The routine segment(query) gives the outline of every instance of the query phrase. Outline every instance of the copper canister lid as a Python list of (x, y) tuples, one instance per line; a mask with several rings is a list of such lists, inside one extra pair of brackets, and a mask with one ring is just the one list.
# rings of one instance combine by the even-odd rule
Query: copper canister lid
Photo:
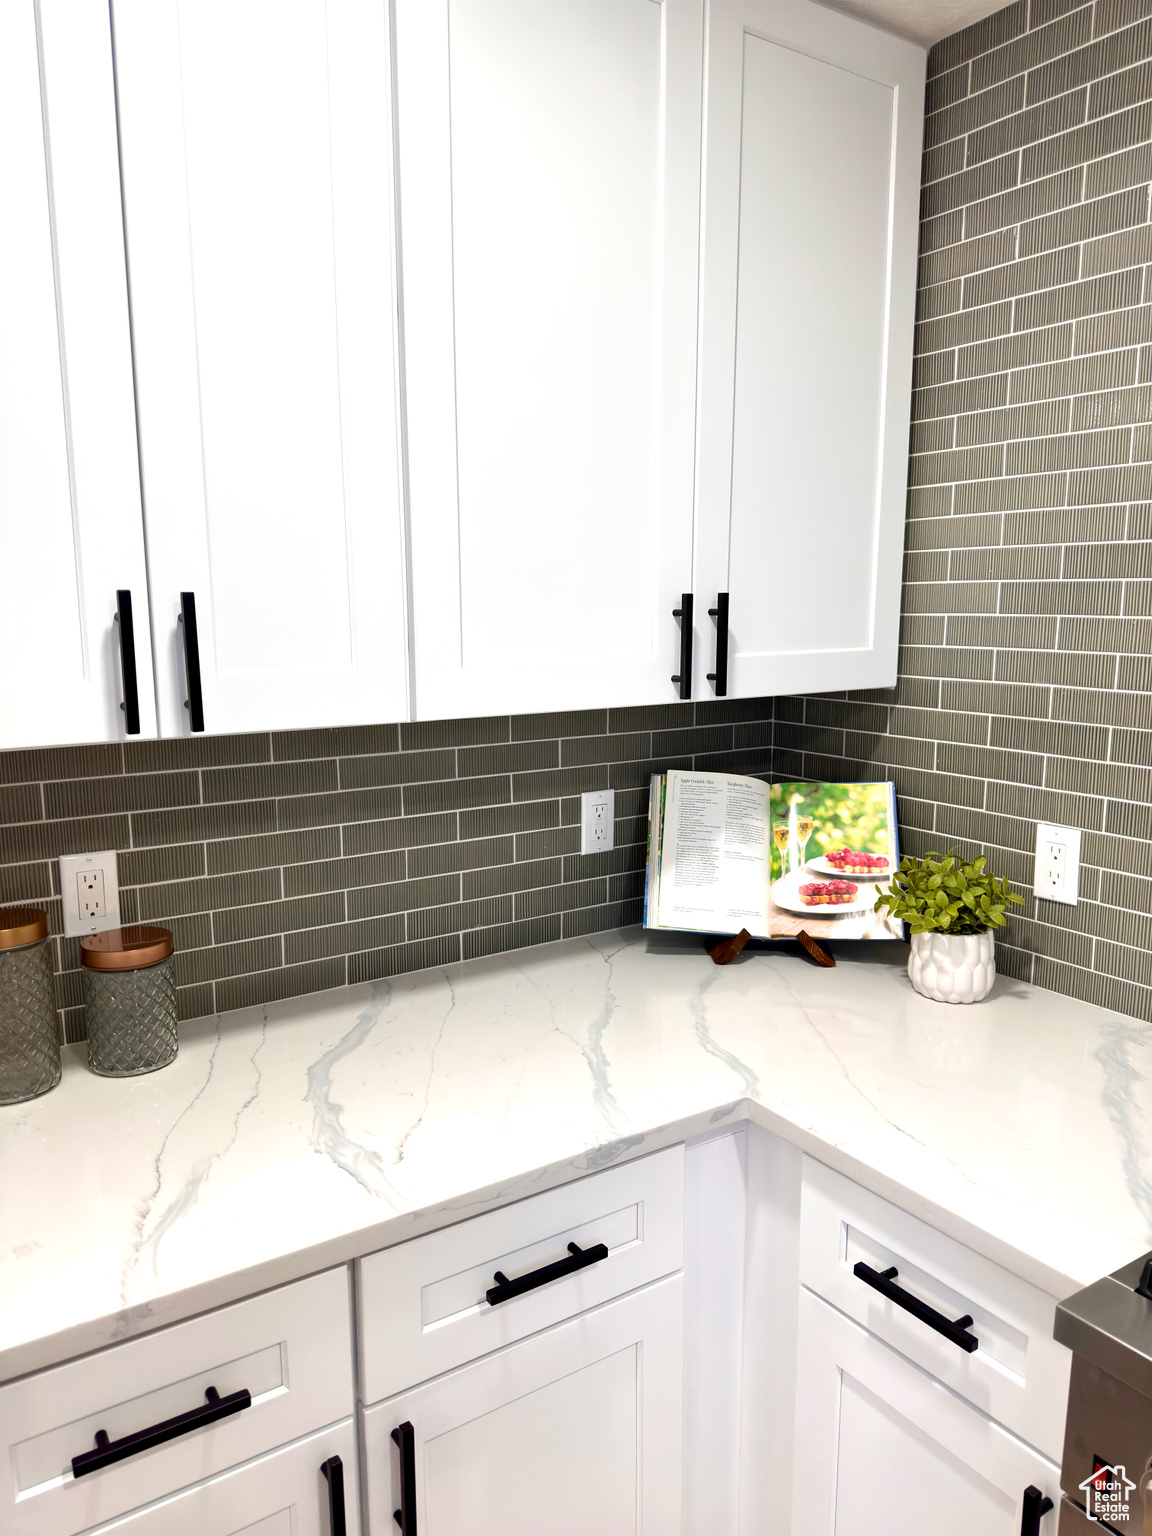
[(47, 913), (43, 910), (31, 908), (0, 908), (0, 950), (25, 946), (43, 939), (48, 935)]
[(81, 959), (84, 966), (95, 970), (108, 971), (136, 970), (155, 964), (173, 954), (173, 940), (170, 932), (162, 927), (146, 926), (127, 926), (86, 936), (81, 939)]

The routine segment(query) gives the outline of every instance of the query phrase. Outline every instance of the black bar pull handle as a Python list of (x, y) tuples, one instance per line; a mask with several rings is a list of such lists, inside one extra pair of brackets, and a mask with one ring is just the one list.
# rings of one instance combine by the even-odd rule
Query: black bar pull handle
[(191, 732), (204, 732), (204, 719), (195, 595), (191, 592), (180, 592), (181, 611), (178, 620), (182, 628), (188, 698), (184, 701), (189, 713), (189, 721)]
[(966, 1315), (954, 1321), (892, 1283), (899, 1273), (895, 1266), (879, 1273), (863, 1262), (858, 1262), (852, 1267), (854, 1275), (966, 1352), (974, 1352), (978, 1347), (978, 1337), (966, 1331), (973, 1324), (973, 1317)]
[(1022, 1506), (1021, 1536), (1040, 1536), (1040, 1524), (1043, 1516), (1053, 1509), (1053, 1500), (1043, 1495), (1042, 1491), (1034, 1485), (1029, 1485), (1024, 1490)]
[(714, 682), (714, 694), (718, 697), (727, 696), (728, 670), (729, 615), (729, 592), (717, 593), (717, 606), (708, 610), (709, 616), (716, 618), (716, 672), (707, 674), (707, 680)]
[(139, 703), (131, 590), (119, 589), (116, 594), (117, 604), (116, 622), (118, 631), (123, 691), (123, 701), (120, 707), (125, 716), (125, 734), (130, 735), (140, 735)]
[(347, 1536), (344, 1481), (342, 1459), (336, 1454), (324, 1461), (320, 1469), (328, 1484), (329, 1528), (329, 1536)]
[(672, 676), (671, 680), (678, 685), (680, 700), (687, 700), (691, 698), (693, 622), (693, 593), (683, 593), (680, 606), (672, 611), (674, 617), (680, 619), (680, 671)]
[(582, 1250), (573, 1241), (567, 1245), (570, 1257), (542, 1267), (510, 1281), (500, 1270), (493, 1275), (498, 1284), (486, 1291), (486, 1300), (493, 1306), (525, 1293), (556, 1279), (566, 1276), (607, 1258), (609, 1250), (603, 1242)]
[(394, 1518), (402, 1536), (417, 1536), (416, 1488), (415, 1469), (415, 1432), (411, 1422), (406, 1421), (391, 1430), (391, 1438), (399, 1448), (400, 1476), (400, 1508), (394, 1511)]
[(251, 1392), (245, 1388), (221, 1398), (216, 1388), (210, 1386), (205, 1391), (206, 1404), (111, 1442), (105, 1430), (97, 1430), (95, 1436), (96, 1448), (72, 1458), (73, 1477), (78, 1478), (251, 1407)]

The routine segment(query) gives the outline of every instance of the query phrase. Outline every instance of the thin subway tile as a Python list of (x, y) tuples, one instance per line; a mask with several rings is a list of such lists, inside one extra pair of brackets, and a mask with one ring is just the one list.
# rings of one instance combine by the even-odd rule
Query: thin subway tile
[(397, 944), (377, 950), (350, 955), (347, 963), (348, 983), (352, 984), (420, 970), (443, 967), (458, 962), (462, 956), (460, 936), (454, 933), (410, 943)]
[(430, 781), (455, 778), (457, 774), (457, 755), (454, 749), (410, 751), (342, 758), (339, 762), (339, 787), (344, 790), (391, 785), (420, 784)]
[(46, 815), (50, 820), (194, 805), (200, 802), (199, 782), (196, 773), (165, 773), (163, 774), (121, 776), (74, 780), (55, 780), (44, 783), (44, 803)]
[[(1013, 260), (1016, 253), (1016, 232), (1011, 228), (992, 231), (987, 235), (958, 243), (945, 242), (937, 247), (926, 237), (930, 225), (922, 225), (920, 252), (918, 268), (918, 286), (925, 287), (969, 275)], [(957, 227), (955, 238), (959, 241), (961, 214), (957, 211), (931, 223), (940, 225), (955, 219)]]
[[(965, 210), (965, 238), (986, 233), (994, 229), (1037, 219), (1079, 203), (1081, 199), (1084, 175), (1082, 168), (1077, 167), (999, 194), (968, 206)], [(1020, 254), (1033, 254), (1022, 249)]]
[(1131, 266), (1145, 264), (1152, 260), (1152, 225), (1139, 226), (1086, 243), (1083, 247), (1081, 273), (1086, 277)]
[(295, 761), (273, 764), (229, 767), (202, 771), (201, 779), (205, 804), (268, 799), (286, 795), (300, 795), (337, 788), (337, 774), (335, 761)]
[[(1017, 298), (1014, 305), (1013, 331), (1018, 331), (1061, 323), (1068, 320), (1099, 316), (1104, 312), (1140, 305), (1143, 272), (1139, 269), (1130, 269), (1063, 285)], [(1078, 331), (1076, 352), (1108, 350), (1132, 344), (1125, 340), (1107, 342), (1102, 346), (1081, 345)]]
[(314, 894), (327, 891), (347, 890), (404, 879), (406, 866), (404, 850), (397, 850), (354, 857), (335, 858), (313, 863), (290, 865), (283, 870), (284, 895), (290, 897)]
[(53, 779), (74, 779), (119, 774), (123, 771), (123, 754), (119, 744), (6, 751), (0, 753), (0, 783), (41, 782)]
[(513, 835), (507, 835), (409, 848), (406, 855), (406, 872), (409, 879), (447, 873), (472, 870), (513, 863), (515, 858), (515, 845)]
[(123, 750), (125, 770), (128, 774), (166, 772), (265, 762), (270, 760), (270, 738), (267, 732), (253, 734), (224, 736), (200, 735), (157, 740), (141, 740), (124, 743)]
[(422, 907), (438, 906), (460, 902), (461, 878), (460, 873), (453, 873), (416, 879), (402, 880), (373, 887), (349, 890), (347, 894), (347, 911), (349, 918), (355, 919), (416, 910)]
[(507, 924), (498, 927), (469, 930), (462, 934), (462, 959), (467, 960), (555, 941), (561, 937), (561, 917), (557, 915)]
[(347, 973), (345, 960), (342, 956), (245, 976), (221, 979), (215, 983), (216, 1007), (223, 1011), (299, 996), (344, 985)]
[(509, 741), (509, 716), (470, 718), (462, 721), (441, 720), (437, 721), (405, 722), (400, 727), (401, 745), (405, 751), (464, 747)]
[[(275, 829), (283, 832), (343, 824), (383, 820), (398, 816), (402, 811), (401, 788), (393, 786), (294, 796), (277, 799), (275, 803)], [(440, 785), (430, 785), (429, 789), (438, 789)]]
[(315, 759), (395, 752), (399, 745), (399, 727), (393, 724), (276, 732), (271, 735), (272, 758), (278, 762), (296, 759)]
[(1086, 198), (1096, 198), (1120, 190), (1148, 183), (1152, 178), (1152, 145), (1145, 143), (1124, 152), (1116, 154), (1089, 165), (1086, 171), (1085, 192)]
[[(1026, 182), (1066, 168), (1097, 160), (1140, 143), (1147, 138), (1152, 127), (1152, 103), (1143, 103), (1125, 111), (1106, 117), (1098, 117), (1090, 122), (1025, 148), (1021, 160), (1021, 181)], [(1115, 186), (1096, 184), (1094, 190), (1085, 181), (1085, 196), (1090, 197), (1117, 190), (1117, 186), (1132, 184), (1122, 181)], [(1085, 113), (1081, 109), (1076, 120), (1081, 122)], [(1075, 98), (1081, 98), (1081, 92), (1074, 92)]]
[[(1057, 247), (1092, 240), (1146, 222), (1147, 189), (1135, 188), (1082, 203), (1072, 199), (1073, 206), (1058, 212), (1036, 217), (1020, 226), (1018, 246), (1019, 254), (1023, 258)], [(1076, 173), (1063, 173), (1066, 178)]]
[(1079, 252), (1074, 246), (1044, 253), (1035, 257), (979, 270), (966, 278), (963, 286), (965, 307), (977, 306), (1073, 282), (1079, 275)]
[[(44, 819), (44, 800), (41, 784), (18, 784), (7, 786), (0, 784), (0, 823), (25, 822)], [(72, 809), (71, 814), (78, 814)], [(84, 814), (82, 809), (79, 814)]]
[(275, 869), (197, 879), (185, 879), (140, 887), (137, 898), (138, 920), (146, 922), (180, 914), (203, 913), (229, 907), (240, 907), (277, 900), (282, 894), (280, 871)]
[(1026, 32), (1015, 40), (982, 54), (974, 60), (972, 68), (972, 89), (976, 90), (1025, 71), (1029, 71), (1088, 42), (1092, 32), (1092, 8), (1089, 4), (1064, 14), (1048, 24)]
[(529, 740), (464, 748), (458, 751), (459, 774), (461, 778), (500, 774), (560, 766), (560, 743), (554, 740)]
[(506, 895), (411, 911), (407, 912), (407, 934), (409, 940), (425, 939), (449, 933), (457, 933), (469, 928), (486, 927), (509, 922), (513, 919), (513, 896)]
[(213, 915), (213, 932), (216, 943), (226, 943), (276, 933), (284, 933), (295, 929), (343, 922), (345, 917), (345, 900), (342, 892), (278, 901), (227, 909)]
[(1028, 0), (1016, 0), (1016, 2), (937, 42), (929, 52), (928, 74), (930, 78), (1001, 45), (1026, 31), (1028, 24)]
[(376, 917), (376, 918), (286, 933), (283, 940), (285, 965), (290, 965), (358, 951), (375, 950), (387, 945), (404, 942), (404, 916)]
[(339, 827), (326, 827), (302, 831), (233, 838), (206, 844), (207, 873), (213, 875), (281, 865), (288, 865), (338, 857), (342, 851)]
[(358, 855), (392, 849), (409, 848), (430, 844), (439, 844), (456, 840), (458, 821), (456, 812), (419, 816), (409, 816), (345, 825), (341, 830), (342, 849), (345, 856)]

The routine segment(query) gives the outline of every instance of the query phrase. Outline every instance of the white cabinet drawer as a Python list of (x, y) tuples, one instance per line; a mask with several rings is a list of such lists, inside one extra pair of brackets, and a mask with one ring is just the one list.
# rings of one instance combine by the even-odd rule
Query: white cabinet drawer
[[(889, 1536), (1016, 1536), (1021, 1529), (1024, 1493), (1031, 1485), (1058, 1505), (1060, 1468), (812, 1294), (801, 1292), (798, 1339), (801, 1368), (798, 1374), (792, 1536), (832, 1536), (836, 1533), (882, 1532)], [(1056, 1536), (1055, 1510), (1042, 1517), (1039, 1536)]]
[[(683, 1147), (677, 1146), (499, 1209), (358, 1261), (362, 1400), (372, 1403), (681, 1268), (683, 1239)], [(570, 1242), (582, 1250), (604, 1243), (608, 1257), (493, 1306), (485, 1298), (497, 1270), (512, 1280), (568, 1258)]]
[[(1055, 1300), (992, 1262), (807, 1156), (804, 1160), (800, 1256), (801, 1282), (1058, 1462), (1062, 1452), (1071, 1353), (1052, 1338)], [(878, 1274), (895, 1267), (894, 1285), (952, 1322), (968, 1314), (978, 1347), (970, 1354), (853, 1273), (858, 1262)]]
[[(64, 1536), (103, 1523), (350, 1415), (354, 1403), (349, 1272), (342, 1267), (17, 1381), (0, 1390), (0, 1528), (9, 1536)], [(104, 1431), (113, 1442), (205, 1405), (209, 1386), (225, 1397), (247, 1388), (253, 1400), (248, 1408), (75, 1479), (71, 1458), (95, 1448), (97, 1431)]]
[[(393, 1515), (407, 1495), (421, 1536), (599, 1536), (626, 1531), (638, 1536), (671, 1536), (680, 1530), (683, 1279), (675, 1275), (362, 1412), (366, 1518), (370, 1536), (397, 1536)], [(411, 1436), (411, 1484), (405, 1491), (400, 1449), (391, 1435), (403, 1425)]]
[(333, 1527), (329, 1485), (320, 1468), (332, 1457), (340, 1458), (344, 1492), (345, 1536), (357, 1536), (360, 1530), (355, 1421), (346, 1420), (290, 1446), (285, 1447), (88, 1533), (93, 1536), (112, 1531), (127, 1536), (338, 1536)]

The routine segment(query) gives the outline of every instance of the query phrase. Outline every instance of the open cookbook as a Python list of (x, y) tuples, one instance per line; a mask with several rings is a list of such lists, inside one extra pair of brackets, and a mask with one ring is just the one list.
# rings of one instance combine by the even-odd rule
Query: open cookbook
[(644, 925), (654, 929), (729, 934), (745, 929), (755, 938), (785, 938), (804, 930), (812, 938), (903, 939), (903, 923), (873, 909), (878, 895), (900, 864), (893, 783), (828, 784), (791, 782), (775, 784), (732, 774), (672, 770), (651, 777)]

